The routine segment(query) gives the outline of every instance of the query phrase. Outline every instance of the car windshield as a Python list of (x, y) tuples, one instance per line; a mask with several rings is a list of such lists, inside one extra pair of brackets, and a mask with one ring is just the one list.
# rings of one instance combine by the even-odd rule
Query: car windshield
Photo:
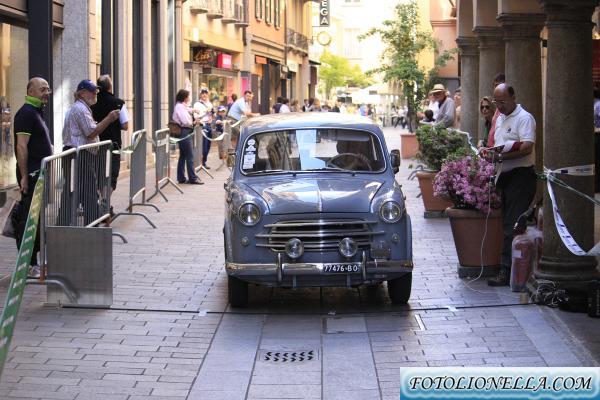
[(243, 172), (247, 174), (273, 173), (278, 172), (321, 171), (380, 172), (386, 167), (380, 142), (374, 134), (366, 131), (339, 129), (301, 129), (258, 133), (249, 137), (243, 145), (242, 161), (241, 166)]

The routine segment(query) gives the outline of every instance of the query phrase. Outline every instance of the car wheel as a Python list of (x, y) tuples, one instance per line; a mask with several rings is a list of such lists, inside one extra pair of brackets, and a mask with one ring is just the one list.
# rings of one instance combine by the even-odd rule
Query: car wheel
[(248, 301), (248, 283), (237, 278), (232, 276), (228, 276), (228, 300), (232, 307), (243, 307), (247, 305)]
[(412, 283), (412, 272), (406, 274), (401, 277), (387, 281), (388, 290), (388, 294), (392, 303), (395, 304), (406, 304), (410, 298)]

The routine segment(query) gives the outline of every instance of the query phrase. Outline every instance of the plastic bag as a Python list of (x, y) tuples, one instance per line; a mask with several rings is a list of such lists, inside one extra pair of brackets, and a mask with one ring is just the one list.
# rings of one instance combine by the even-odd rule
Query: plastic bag
[(16, 239), (16, 228), (18, 223), (19, 217), (21, 210), (21, 202), (12, 200), (13, 202), (4, 222), (2, 231), (2, 235), (8, 237)]

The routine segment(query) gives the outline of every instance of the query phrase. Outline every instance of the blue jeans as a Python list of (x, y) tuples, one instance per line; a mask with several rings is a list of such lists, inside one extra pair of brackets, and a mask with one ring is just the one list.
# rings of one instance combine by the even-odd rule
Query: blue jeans
[[(205, 167), (206, 165), (207, 159), (211, 145), (212, 142), (205, 137), (203, 136), (202, 159), (202, 163)], [(210, 124), (205, 124), (204, 127), (205, 132), (204, 132), (207, 137), (212, 138), (212, 130)]]
[[(177, 180), (180, 184), (186, 181), (185, 172), (186, 167), (187, 170), (188, 181), (196, 181), (198, 178), (194, 170), (193, 150), (192, 141), (192, 136), (178, 142), (179, 150), (179, 157), (177, 167)], [(192, 133), (192, 129), (183, 127), (181, 133), (181, 137), (185, 137)]]

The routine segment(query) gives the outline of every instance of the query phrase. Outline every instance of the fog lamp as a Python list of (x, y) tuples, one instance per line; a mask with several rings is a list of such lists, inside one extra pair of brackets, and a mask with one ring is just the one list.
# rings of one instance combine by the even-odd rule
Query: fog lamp
[(339, 251), (341, 255), (348, 258), (353, 257), (356, 253), (358, 249), (358, 246), (355, 240), (351, 238), (347, 237), (343, 239), (342, 239), (339, 244)]
[(285, 251), (288, 256), (293, 259), (297, 259), (297, 258), (301, 257), (304, 251), (304, 247), (302, 242), (300, 239), (296, 238), (292, 238), (287, 241), (285, 247)]

